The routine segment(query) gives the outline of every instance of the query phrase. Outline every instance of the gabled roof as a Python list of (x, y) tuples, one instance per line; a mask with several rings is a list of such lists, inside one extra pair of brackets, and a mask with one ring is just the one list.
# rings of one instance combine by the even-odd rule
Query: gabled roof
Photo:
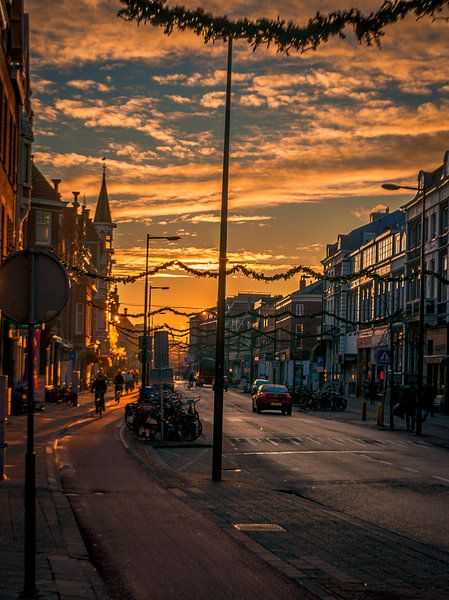
[(94, 219), (94, 223), (112, 224), (112, 220), (107, 189), (106, 182), (105, 170), (104, 169), (101, 188), (97, 204)]
[(49, 182), (33, 162), (32, 165), (32, 190), (31, 195), (32, 199), (47, 200), (61, 202), (61, 196)]

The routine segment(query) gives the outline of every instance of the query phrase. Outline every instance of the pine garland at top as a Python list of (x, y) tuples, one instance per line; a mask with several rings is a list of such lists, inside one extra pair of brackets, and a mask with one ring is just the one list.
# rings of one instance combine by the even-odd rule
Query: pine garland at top
[(147, 22), (164, 28), (164, 33), (170, 35), (174, 29), (189, 30), (204, 38), (205, 43), (232, 38), (246, 39), (254, 51), (261, 45), (275, 46), (278, 52), (287, 53), (292, 49), (302, 53), (310, 49), (315, 50), (321, 44), (336, 36), (344, 39), (346, 29), (352, 29), (358, 41), (369, 46), (375, 44), (379, 46), (385, 27), (405, 18), (409, 14), (415, 15), (417, 19), (428, 17), (434, 18), (449, 4), (449, 0), (385, 0), (378, 11), (365, 15), (359, 9), (339, 10), (323, 15), (319, 12), (303, 26), (298, 25), (293, 22), (279, 19), (273, 20), (263, 18), (251, 20), (247, 18), (231, 20), (225, 16), (215, 16), (201, 8), (190, 10), (182, 6), (169, 7), (166, 0), (119, 0), (125, 7), (118, 12), (118, 16), (128, 21), (135, 21), (139, 24)]

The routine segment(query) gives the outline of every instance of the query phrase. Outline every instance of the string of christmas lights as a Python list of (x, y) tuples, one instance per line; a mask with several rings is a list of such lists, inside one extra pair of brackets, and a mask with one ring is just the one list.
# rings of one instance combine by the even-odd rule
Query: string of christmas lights
[[(272, 282), (282, 280), (286, 281), (299, 274), (303, 274), (312, 279), (338, 283), (349, 283), (364, 278), (385, 282), (405, 282), (415, 280), (419, 275), (419, 267), (414, 269), (408, 274), (390, 275), (381, 275), (370, 269), (365, 269), (345, 275), (325, 275), (310, 267), (303, 265), (294, 266), (285, 272), (272, 275), (267, 275), (248, 268), (241, 264), (235, 264), (226, 271), (228, 276), (240, 273), (246, 277), (250, 277), (258, 281)], [(102, 275), (96, 272), (85, 270), (61, 261), (69, 272), (74, 272), (87, 277), (115, 283), (130, 284), (146, 276), (144, 271), (134, 275), (119, 276), (107, 275)], [(205, 278), (218, 278), (218, 271), (204, 270), (195, 269), (178, 260), (172, 260), (148, 269), (148, 277), (152, 276), (173, 267), (180, 269), (196, 277)], [(437, 272), (425, 269), (424, 273), (428, 276), (433, 276), (440, 283), (448, 285), (449, 280)]]
[(448, 0), (385, 0), (378, 10), (365, 15), (358, 9), (337, 10), (324, 15), (318, 12), (302, 26), (279, 18), (275, 20), (265, 18), (253, 19), (244, 18), (232, 20), (224, 16), (216, 16), (201, 9), (189, 10), (181, 6), (168, 7), (166, 0), (119, 0), (126, 7), (118, 11), (118, 16), (128, 21), (133, 21), (139, 24), (148, 22), (155, 26), (163, 27), (165, 34), (170, 35), (174, 29), (192, 31), (197, 35), (203, 37), (205, 43), (228, 40), (228, 38), (245, 39), (254, 51), (260, 46), (274, 46), (278, 52), (287, 54), (292, 50), (302, 53), (308, 50), (315, 50), (323, 43), (334, 37), (345, 38), (348, 29), (352, 31), (359, 42), (379, 46), (386, 27), (403, 19), (410, 13), (418, 19), (425, 17), (433, 18), (449, 4)]

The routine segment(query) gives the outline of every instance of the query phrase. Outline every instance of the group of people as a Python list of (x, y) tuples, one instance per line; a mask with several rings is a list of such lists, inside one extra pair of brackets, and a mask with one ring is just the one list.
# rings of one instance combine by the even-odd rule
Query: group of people
[[(131, 393), (138, 382), (138, 372), (135, 370), (129, 370), (123, 374), (119, 369), (113, 378), (114, 390), (114, 395), (116, 402), (120, 402), (120, 398), (125, 388), (125, 393)], [(94, 394), (96, 414), (100, 410), (105, 411), (105, 403), (104, 396), (107, 390), (107, 378), (103, 370), (100, 369), (91, 384), (91, 392)]]
[[(394, 409), (393, 414), (401, 418), (405, 418), (407, 431), (414, 432), (416, 425), (416, 418), (418, 406), (418, 390), (414, 384), (403, 386), (394, 386), (393, 391), (393, 399)], [(422, 416), (422, 421), (425, 422), (429, 414), (433, 417), (435, 412), (435, 403), (436, 391), (433, 385), (423, 385), (421, 402)]]

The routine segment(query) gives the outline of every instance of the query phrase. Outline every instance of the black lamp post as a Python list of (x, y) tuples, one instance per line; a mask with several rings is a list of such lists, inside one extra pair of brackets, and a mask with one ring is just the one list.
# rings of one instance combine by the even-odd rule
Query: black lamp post
[(424, 344), (425, 322), (425, 219), (426, 205), (427, 181), (432, 176), (429, 172), (420, 171), (418, 178), (418, 187), (406, 186), (389, 183), (382, 184), (382, 188), (390, 191), (394, 191), (402, 189), (412, 190), (421, 193), (422, 197), (421, 231), (420, 252), (420, 283), (419, 306), (418, 337), (417, 360), (417, 383), (418, 393), (417, 397), (416, 432), (417, 437), (422, 435), (422, 415), (423, 401), (424, 379)]
[(146, 240), (146, 252), (145, 275), (144, 304), (144, 314), (143, 335), (141, 369), (142, 373), (141, 384), (141, 390), (144, 389), (148, 382), (148, 306), (148, 296), (149, 284), (148, 280), (149, 246), (150, 240), (159, 240), (176, 241), (181, 238), (178, 236), (152, 236), (147, 233)]
[(231, 100), (232, 64), (232, 45), (233, 39), (231, 35), (228, 39), (227, 78), (225, 116), (223, 163), (221, 217), (220, 224), (219, 269), (217, 299), (217, 321), (216, 344), (215, 375), (214, 406), (213, 441), (212, 468), (212, 481), (221, 481), (222, 471), (222, 443), (223, 421), (223, 390), (225, 347), (225, 325), (226, 291), (227, 243), (228, 191), (229, 177), (230, 135)]

